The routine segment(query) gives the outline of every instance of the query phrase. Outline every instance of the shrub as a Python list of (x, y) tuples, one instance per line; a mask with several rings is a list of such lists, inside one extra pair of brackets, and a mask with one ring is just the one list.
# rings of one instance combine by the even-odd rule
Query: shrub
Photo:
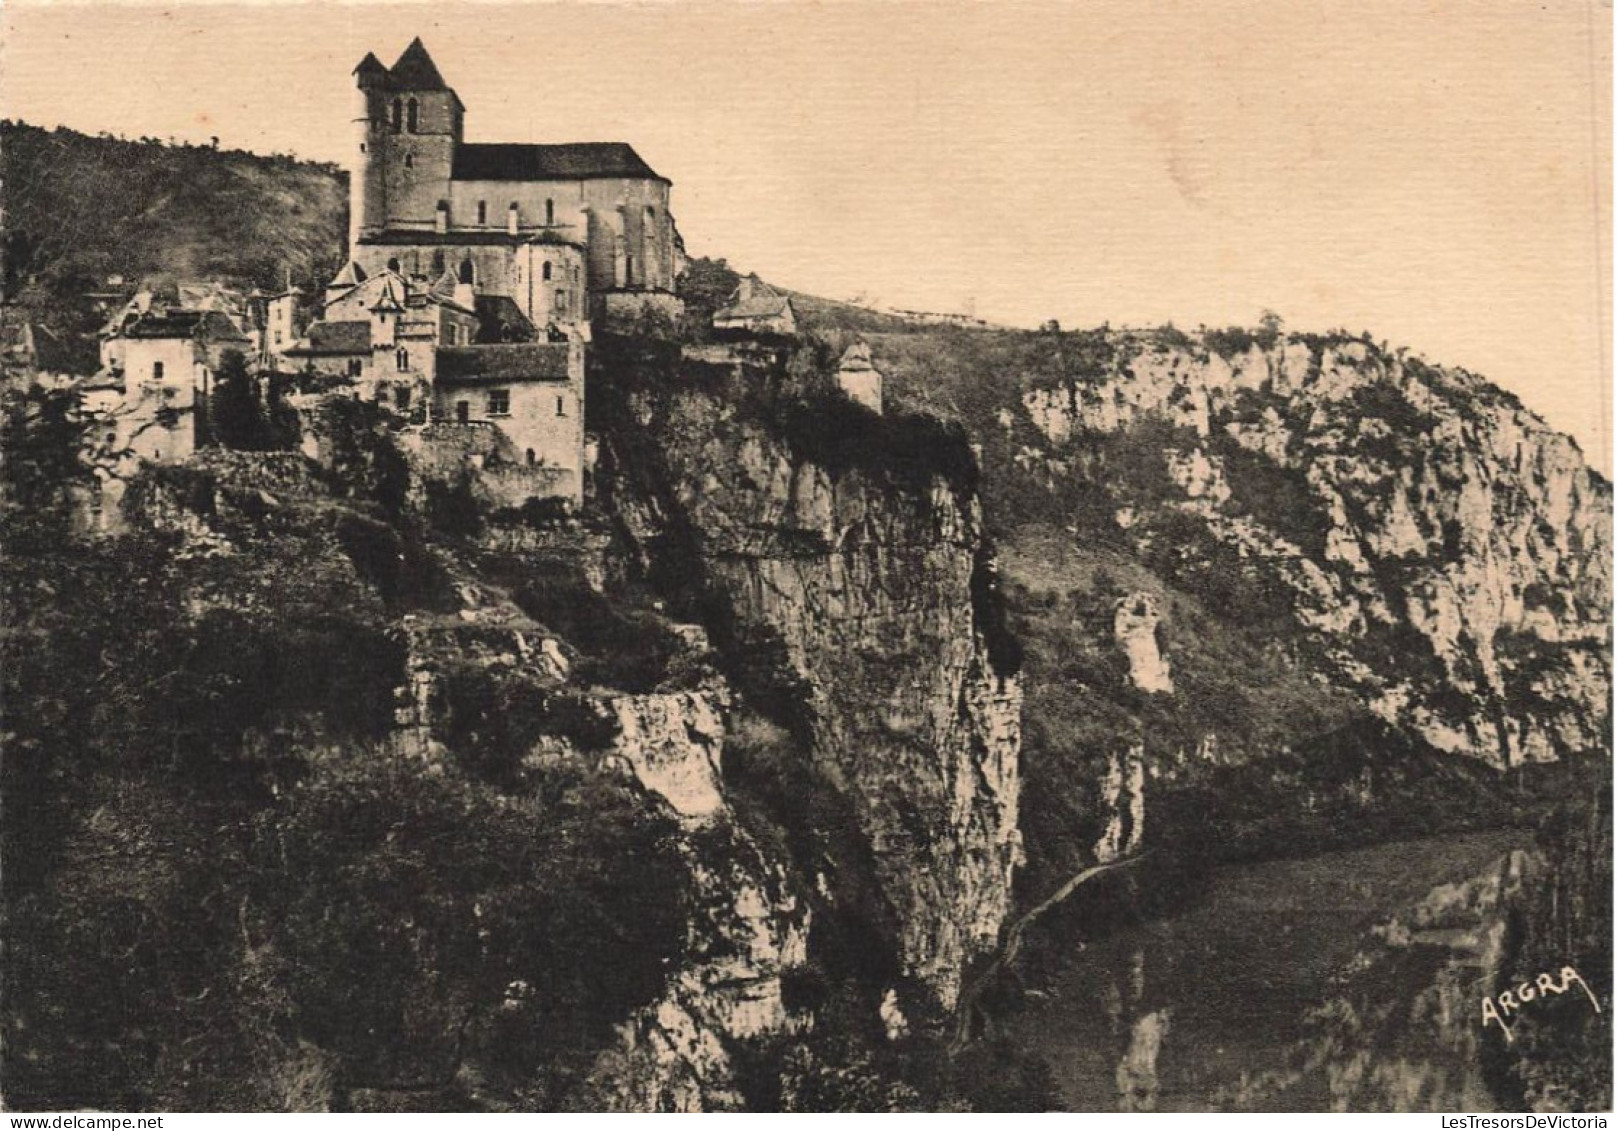
[(582, 654), (575, 671), (579, 679), (595, 684), (637, 693), (654, 691), (669, 675), (671, 662), (685, 647), (664, 618), (653, 611), (637, 608), (628, 600), (614, 600), (592, 588), (582, 576), (568, 569), (525, 572), (512, 588), (512, 597), (524, 612), (560, 634)]

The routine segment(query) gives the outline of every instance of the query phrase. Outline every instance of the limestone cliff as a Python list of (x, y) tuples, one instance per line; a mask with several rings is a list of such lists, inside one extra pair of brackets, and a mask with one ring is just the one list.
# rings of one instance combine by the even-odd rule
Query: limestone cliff
[[(833, 907), (867, 881), (874, 884), (876, 906), (864, 910), (886, 921), (901, 969), (945, 1008), (953, 1004), (966, 962), (993, 944), (1008, 907), (1011, 874), (1020, 854), (1017, 824), (1020, 689), (1014, 675), (991, 659), (984, 618), (991, 575), (979, 502), (969, 481), (948, 471), (964, 445), (953, 437), (894, 474), (888, 457), (906, 442), (900, 428), (844, 401), (813, 402), (783, 423), (748, 399), (756, 393), (666, 373), (665, 382), (621, 390), (603, 437), (603, 490), (649, 573), (678, 571), (706, 596), (706, 616), (732, 653), (782, 692), (784, 722), (802, 733), (809, 765), (800, 768), (844, 805), (857, 835), (823, 859), (802, 862)], [(863, 429), (864, 451), (813, 449), (825, 426)], [(609, 358), (601, 382), (628, 383), (633, 361)], [(751, 372), (740, 380), (767, 383), (772, 374)], [(811, 816), (806, 795), (794, 819)]]
[(1022, 405), (1056, 459), (1071, 457), (1095, 437), (1141, 434), (1161, 463), (1159, 482), (1120, 483), (1119, 503), (1130, 508), (1126, 539), (1148, 554), (1176, 530), (1163, 515), (1192, 516), (1201, 536), (1282, 584), (1296, 624), (1313, 638), (1334, 678), (1369, 701), (1376, 713), (1438, 748), (1503, 766), (1604, 749), (1609, 729), (1610, 487), (1585, 464), (1575, 444), (1484, 380), (1358, 340), (1282, 338), (1227, 351), (1136, 336), (1113, 336), (1105, 363), (1075, 379), (1023, 392)]
[[(1498, 791), (1498, 769), (1610, 753), (1610, 488), (1572, 444), (1486, 380), (1357, 338), (1229, 330), (1191, 334), (1164, 331), (968, 332), (872, 336), (890, 405), (959, 419), (975, 442), (1013, 626), (1025, 650), (1022, 832), (1028, 861), (1017, 879), (1026, 906), (1042, 900), (1074, 872), (1116, 852), (1136, 809), (1151, 811), (1146, 847), (1160, 864), (1304, 850), (1500, 820), (1511, 807)], [(1118, 766), (1144, 765), (1142, 792), (1114, 788)]]

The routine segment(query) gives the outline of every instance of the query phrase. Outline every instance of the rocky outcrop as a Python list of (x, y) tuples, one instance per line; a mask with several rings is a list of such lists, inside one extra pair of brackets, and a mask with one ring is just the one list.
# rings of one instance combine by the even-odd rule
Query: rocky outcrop
[(1168, 693), (1174, 690), (1168, 663), (1158, 647), (1156, 633), (1161, 617), (1154, 599), (1150, 593), (1134, 593), (1118, 601), (1113, 619), (1115, 639), (1127, 658), (1129, 666), (1129, 678), (1134, 687), (1142, 691)]
[(727, 811), (722, 791), (721, 760), (725, 729), (722, 712), (728, 697), (721, 686), (701, 691), (617, 697), (607, 701), (618, 731), (612, 749), (629, 767), (641, 785), (665, 799), (684, 820), (699, 824), (709, 822)]
[[(1020, 689), (1015, 676), (994, 670), (985, 641), (977, 590), (988, 582), (980, 506), (973, 490), (942, 472), (898, 477), (881, 469), (877, 451), (866, 465), (834, 467), (790, 446), (765, 418), (745, 419), (720, 397), (684, 390), (634, 399), (631, 434), (603, 437), (603, 466), (621, 469), (608, 490), (625, 527), (649, 561), (677, 552), (721, 605), (730, 645), (753, 671), (765, 670), (792, 702), (790, 722), (805, 731), (813, 777), (840, 795), (852, 816), (864, 856), (834, 860), (828, 894), (834, 903), (850, 874), (868, 872), (893, 931), (900, 967), (946, 1008), (954, 1004), (965, 963), (994, 943), (1009, 906), (1011, 873), (1020, 856), (1017, 822)], [(867, 415), (873, 443), (881, 443), (881, 421)], [(670, 530), (684, 540), (670, 551)]]
[(809, 913), (778, 864), (770, 863), (746, 833), (727, 821), (707, 833), (691, 835), (681, 844), (692, 886), (685, 961), (673, 975), (663, 996), (618, 1027), (618, 1042), (598, 1058), (589, 1086), (592, 1109), (634, 1112), (689, 1112), (738, 1110), (744, 1105), (735, 1085), (733, 1051), (735, 1041), (790, 1031), (808, 1024), (807, 1018), (788, 1009), (782, 995), (782, 975), (807, 961)]
[(1610, 485), (1588, 468), (1575, 444), (1479, 377), (1351, 338), (1253, 337), (1214, 349), (1180, 335), (1104, 335), (1105, 361), (1080, 378), (1023, 391), (1023, 407), (1048, 447), (1038, 458), (1082, 468), (1084, 450), (1110, 442), (1135, 444), (1135, 457), (1160, 471), (1113, 484), (1121, 533), (1150, 561), (1176, 557), (1172, 569), (1244, 570), (1282, 587), (1294, 622), (1334, 683), (1351, 689), (1380, 716), (1438, 748), (1504, 766), (1605, 749), (1609, 746), (1611, 560)]

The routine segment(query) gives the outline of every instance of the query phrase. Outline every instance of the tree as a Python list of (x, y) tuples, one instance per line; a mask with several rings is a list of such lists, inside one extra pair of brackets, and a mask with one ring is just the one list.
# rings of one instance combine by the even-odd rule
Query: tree
[(60, 540), (69, 530), (75, 490), (94, 487), (94, 471), (82, 455), (86, 421), (79, 411), (76, 396), (68, 391), (32, 388), (19, 392), (7, 392), (0, 400), (0, 515), (0, 538), (13, 554), (38, 543)]
[(209, 409), (213, 436), (222, 446), (246, 450), (257, 450), (269, 447), (268, 427), (243, 355), (239, 351), (229, 350), (224, 353), (215, 379)]

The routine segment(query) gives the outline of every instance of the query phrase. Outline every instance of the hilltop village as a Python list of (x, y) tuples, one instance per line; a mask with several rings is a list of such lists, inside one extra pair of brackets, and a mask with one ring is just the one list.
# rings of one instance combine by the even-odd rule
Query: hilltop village
[[(89, 506), (94, 526), (113, 526), (122, 485), (142, 464), (180, 462), (199, 449), (231, 442), (219, 419), (221, 384), (243, 379), (260, 406), (273, 394), (291, 411), (308, 414), (333, 397), (367, 401), (387, 411), (404, 450), (427, 466), (471, 468), (490, 497), (505, 506), (550, 499), (576, 510), (590, 489), (592, 450), (585, 423), (587, 357), (596, 332), (673, 334), (687, 316), (677, 290), (689, 263), (671, 208), (672, 185), (625, 143), (495, 144), (465, 141), (466, 108), (418, 37), (390, 67), (368, 53), (354, 69), (347, 262), (329, 279), (244, 291), (212, 278), (144, 284), (118, 275), (87, 297), (104, 317), (94, 374), (74, 374), (62, 359), (68, 348), (41, 325), (8, 323), (3, 357), (8, 379), (70, 387), (89, 417), (102, 490)], [(800, 331), (792, 299), (750, 275), (712, 317), (686, 355), (722, 365), (790, 348)], [(850, 397), (880, 412), (881, 378), (863, 341), (848, 348), (836, 379)]]

